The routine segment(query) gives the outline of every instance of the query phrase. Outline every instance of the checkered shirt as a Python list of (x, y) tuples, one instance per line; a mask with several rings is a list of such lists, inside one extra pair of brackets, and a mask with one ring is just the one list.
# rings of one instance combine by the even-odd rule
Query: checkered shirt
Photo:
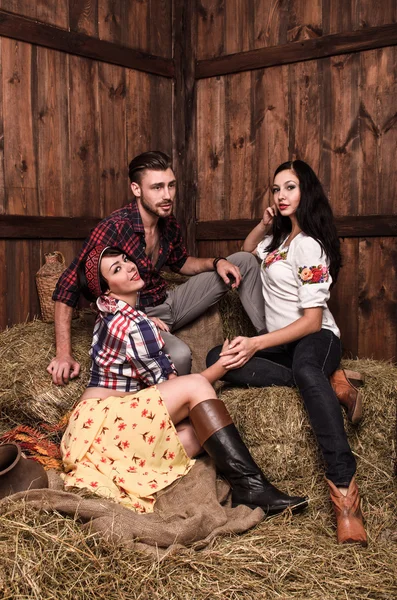
[(160, 275), (161, 269), (167, 265), (174, 271), (178, 272), (183, 266), (189, 255), (183, 243), (180, 228), (174, 216), (159, 219), (160, 239), (159, 253), (156, 265), (152, 263), (145, 253), (146, 246), (144, 234), (144, 228), (137, 204), (134, 200), (128, 205), (115, 211), (96, 226), (85, 241), (79, 255), (64, 272), (59, 279), (52, 298), (73, 307), (77, 305), (80, 294), (77, 278), (77, 269), (80, 262), (85, 259), (89, 252), (97, 245), (116, 246), (125, 252), (135, 263), (144, 282), (145, 286), (139, 295), (139, 308), (161, 304), (164, 300), (166, 295), (166, 283)]
[(96, 301), (99, 311), (94, 330), (92, 346), (90, 352), (92, 362), (88, 387), (101, 387), (126, 392), (134, 392), (166, 380), (171, 373), (177, 374), (176, 370), (168, 355), (163, 351), (164, 343), (156, 326), (140, 311), (133, 308), (123, 301), (112, 298), (102, 296)]

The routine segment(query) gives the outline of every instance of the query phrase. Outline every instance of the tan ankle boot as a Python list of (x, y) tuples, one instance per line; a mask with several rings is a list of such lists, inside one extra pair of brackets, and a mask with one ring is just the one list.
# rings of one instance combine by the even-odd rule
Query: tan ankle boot
[(339, 401), (347, 410), (348, 419), (354, 424), (356, 424), (362, 419), (362, 396), (358, 388), (363, 385), (363, 378), (360, 373), (352, 371), (339, 369), (330, 377), (330, 382)]
[(367, 536), (363, 524), (363, 518), (360, 505), (360, 498), (357, 486), (353, 477), (350, 483), (346, 497), (329, 479), (327, 482), (330, 488), (330, 495), (334, 508), (337, 524), (337, 538), (339, 544), (350, 543), (358, 543), (365, 547), (367, 546)]

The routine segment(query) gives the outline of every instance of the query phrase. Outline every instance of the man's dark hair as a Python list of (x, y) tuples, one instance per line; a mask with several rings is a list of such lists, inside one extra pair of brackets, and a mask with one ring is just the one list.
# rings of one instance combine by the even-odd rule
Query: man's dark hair
[[(91, 291), (88, 286), (85, 270), (86, 259), (85, 259), (79, 263), (77, 270), (77, 275), (79, 288), (85, 298), (91, 302), (95, 302), (97, 298), (94, 295)], [(126, 254), (122, 249), (115, 247), (110, 247), (105, 250), (102, 255), (102, 258), (106, 256), (118, 256), (122, 254)], [(106, 293), (109, 288), (109, 286), (106, 280), (101, 273), (99, 268), (99, 278), (100, 286), (102, 293)]]
[(171, 168), (171, 160), (168, 155), (160, 151), (149, 151), (139, 155), (132, 159), (129, 165), (129, 176), (131, 183), (134, 182), (140, 184), (143, 171), (148, 170), (164, 171)]

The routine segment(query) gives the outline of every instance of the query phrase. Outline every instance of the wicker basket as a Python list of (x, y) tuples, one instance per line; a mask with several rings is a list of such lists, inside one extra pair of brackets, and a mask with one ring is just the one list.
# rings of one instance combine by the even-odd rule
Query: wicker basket
[(52, 298), (57, 282), (60, 276), (66, 268), (64, 256), (61, 252), (56, 251), (45, 254), (45, 263), (36, 274), (36, 282), (40, 303), (42, 318), (44, 322), (49, 323), (54, 322), (54, 310), (55, 304)]

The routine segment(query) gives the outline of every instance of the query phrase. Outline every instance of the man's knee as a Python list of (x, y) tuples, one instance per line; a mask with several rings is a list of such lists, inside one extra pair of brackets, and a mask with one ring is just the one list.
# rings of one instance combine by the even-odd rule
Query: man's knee
[(227, 257), (230, 262), (239, 268), (241, 273), (243, 274), (247, 272), (251, 269), (258, 270), (258, 261), (256, 257), (250, 252), (241, 251), (233, 254)]
[(173, 335), (171, 336), (167, 336), (165, 347), (165, 351), (170, 355), (171, 359), (175, 366), (177, 370), (179, 375), (185, 375), (190, 374), (192, 361), (192, 356), (191, 351), (188, 345), (177, 337)]

